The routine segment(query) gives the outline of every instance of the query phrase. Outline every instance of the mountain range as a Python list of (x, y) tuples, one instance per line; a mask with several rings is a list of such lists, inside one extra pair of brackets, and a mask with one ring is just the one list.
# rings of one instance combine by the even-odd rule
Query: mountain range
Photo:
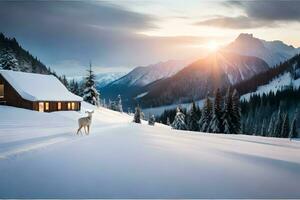
[(254, 56), (262, 59), (267, 62), (270, 67), (273, 67), (277, 65), (282, 62), (283, 62), (292, 57), (300, 52), (300, 48), (296, 48), (290, 45), (287, 45), (281, 41), (278, 40), (274, 41), (267, 41), (263, 40), (253, 37), (253, 34), (250, 34), (242, 33), (232, 42), (228, 45), (221, 50), (223, 50), (236, 53), (238, 54), (250, 56)]
[(200, 59), (189, 65), (170, 78), (157, 82), (148, 88), (148, 93), (140, 99), (143, 103), (143, 105), (148, 105), (155, 106), (176, 103), (188, 102), (194, 99), (196, 100), (204, 98), (209, 93), (213, 93), (218, 87), (222, 90), (227, 88), (227, 87), (248, 79), (256, 75), (269, 69), (268, 64), (263, 60), (259, 58), (250, 56), (243, 56), (238, 54), (220, 51), (218, 51), (202, 59)]
[(97, 87), (101, 91), (102, 97), (108, 99), (112, 99), (116, 98), (119, 93), (123, 98), (123, 102), (130, 101), (134, 97), (144, 90), (146, 86), (155, 82), (172, 76), (182, 69), (192, 61), (189, 60), (168, 60), (170, 61), (155, 63), (157, 64), (152, 64), (147, 66), (143, 66), (137, 67), (124, 76), (110, 83), (103, 87)]
[[(165, 64), (159, 63), (155, 65), (151, 65), (146, 67), (137, 67), (126, 75), (100, 89), (102, 93), (102, 98), (115, 98), (119, 93), (124, 97), (126, 106), (131, 106), (138, 103), (145, 107), (149, 107), (169, 104), (180, 103), (199, 99), (205, 97), (208, 93), (212, 93), (215, 88), (226, 88), (248, 79), (267, 70), (276, 66), (292, 57), (300, 52), (300, 49), (286, 44), (281, 41), (267, 41), (256, 38), (251, 34), (241, 33), (235, 40), (216, 52), (212, 53), (205, 58), (201, 58), (194, 62), (172, 62), (170, 61)], [(172, 71), (172, 73), (167, 72)]]

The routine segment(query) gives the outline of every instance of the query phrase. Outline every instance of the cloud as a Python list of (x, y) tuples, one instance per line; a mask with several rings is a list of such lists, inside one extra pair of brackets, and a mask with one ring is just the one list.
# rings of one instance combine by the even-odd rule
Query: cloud
[(296, 22), (300, 22), (300, 1), (277, 1), (265, 0), (263, 1), (227, 1), (223, 2), (223, 5), (231, 9), (239, 9), (244, 12), (244, 15), (234, 17), (222, 16), (216, 16), (209, 19), (200, 21), (195, 24), (200, 25), (213, 26), (232, 29), (244, 29), (264, 27), (273, 27), (282, 25), (283, 23)]
[(184, 47), (191, 43), (199, 43), (207, 38), (195, 37), (154, 37), (143, 35), (137, 33), (156, 28), (155, 27), (156, 18), (150, 15), (130, 11), (122, 7), (98, 1), (78, 2), (39, 1), (7, 2), (0, 2), (0, 3), (0, 25), (1, 29), (7, 36), (14, 37), (19, 41), (24, 48), (29, 50), (34, 55), (47, 65), (61, 73), (65, 72), (66, 74), (83, 73), (86, 65), (92, 60), (94, 66), (117, 67), (134, 67), (138, 65), (146, 65), (151, 63), (174, 58), (178, 59), (188, 57), (200, 53), (196, 51), (187, 51)]
[(263, 1), (248, 1), (236, 2), (232, 2), (232, 4), (244, 10), (249, 17), (254, 19), (258, 19), (272, 21), (300, 21), (300, 1), (294, 1), (296, 0), (288, 1), (289, 0), (281, 1), (276, 1), (267, 0)]
[(267, 21), (261, 20), (253, 20), (246, 16), (229, 17), (225, 16), (220, 16), (216, 17), (205, 20), (195, 23), (197, 25), (215, 26), (217, 27), (235, 29), (245, 29), (263, 27), (270, 27), (274, 26), (274, 23), (271, 23)]
[(30, 27), (39, 25), (45, 28), (55, 25), (63, 25), (83, 27), (89, 25), (99, 26), (105, 28), (105, 27), (121, 29), (141, 29), (154, 28), (155, 17), (130, 11), (115, 5), (107, 3), (95, 1), (84, 2), (76, 1), (18, 1), (2, 1), (0, 4), (1, 21), (5, 23), (5, 21), (12, 26), (25, 24)]

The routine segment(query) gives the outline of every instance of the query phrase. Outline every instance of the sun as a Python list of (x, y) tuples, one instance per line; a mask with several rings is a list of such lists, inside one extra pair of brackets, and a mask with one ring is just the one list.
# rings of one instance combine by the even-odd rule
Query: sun
[(219, 45), (216, 41), (212, 40), (213, 41), (209, 41), (208, 45), (207, 43), (207, 48), (211, 51), (217, 51), (219, 49)]

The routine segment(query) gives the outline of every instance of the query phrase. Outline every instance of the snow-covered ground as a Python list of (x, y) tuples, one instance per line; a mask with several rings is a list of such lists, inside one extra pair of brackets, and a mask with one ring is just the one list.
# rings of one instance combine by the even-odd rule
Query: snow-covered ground
[[(42, 113), (0, 105), (0, 198), (300, 198), (300, 141), (252, 136), (195, 133), (171, 130), (168, 126), (158, 125), (152, 127), (145, 124), (133, 124), (131, 116), (100, 108), (95, 110), (91, 134), (87, 136), (76, 136), (77, 118), (85, 114), (72, 111), (66, 112)], [(84, 104), (82, 108), (95, 109)]]

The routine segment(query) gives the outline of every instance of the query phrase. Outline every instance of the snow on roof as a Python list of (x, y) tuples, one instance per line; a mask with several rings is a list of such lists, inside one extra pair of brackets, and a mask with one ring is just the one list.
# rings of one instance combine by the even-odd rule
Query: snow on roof
[(46, 75), (30, 73), (13, 71), (9, 70), (0, 70), (0, 73), (11, 86), (20, 94), (22, 98), (31, 101), (81, 101), (82, 98), (68, 91), (66, 87), (53, 75)]

